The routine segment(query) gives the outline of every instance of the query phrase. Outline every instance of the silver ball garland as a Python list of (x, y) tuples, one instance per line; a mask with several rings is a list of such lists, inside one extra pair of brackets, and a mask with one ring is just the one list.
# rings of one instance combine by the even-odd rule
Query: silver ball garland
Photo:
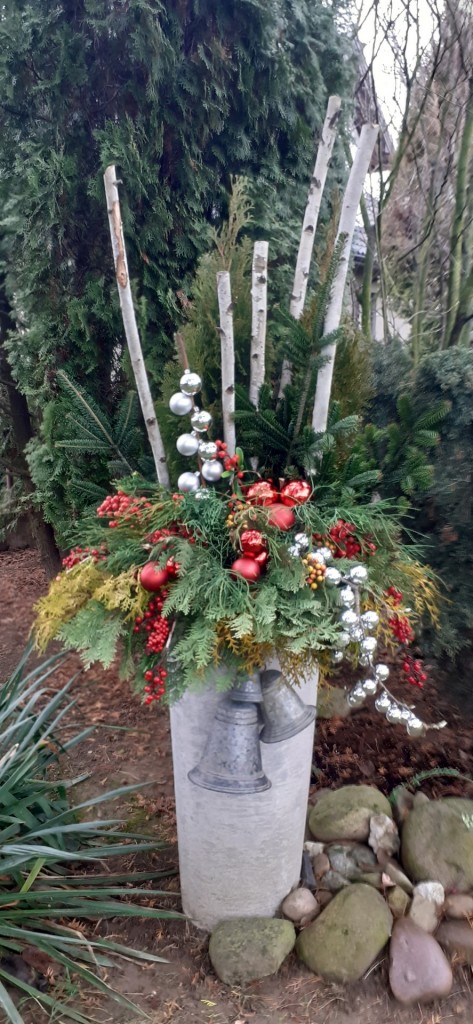
[(330, 563), (333, 559), (333, 553), (331, 549), (325, 546), (323, 546), (316, 549), (318, 554), (320, 555), (326, 564)]
[(207, 440), (203, 441), (200, 441), (198, 445), (198, 451), (200, 456), (202, 460), (211, 461), (216, 459), (218, 455), (218, 448), (215, 442)]
[(339, 620), (342, 626), (346, 627), (351, 636), (351, 630), (358, 625), (358, 617), (355, 611), (351, 609), (347, 609), (342, 611), (339, 617)]
[(424, 735), (426, 731), (426, 728), (423, 722), (414, 715), (413, 714), (407, 723), (407, 732), (409, 736), (414, 737), (419, 737)]
[(384, 691), (380, 693), (375, 702), (375, 707), (378, 712), (385, 713), (391, 706), (391, 700), (387, 693)]
[(354, 584), (359, 586), (366, 582), (368, 578), (368, 571), (364, 565), (356, 564), (358, 565), (351, 566), (347, 574), (350, 581)]
[(401, 720), (401, 709), (397, 704), (392, 704), (388, 709), (386, 713), (386, 717), (387, 721), (391, 724), (398, 724)]
[(382, 663), (378, 663), (374, 668), (375, 676), (380, 683), (385, 683), (389, 677), (390, 671), (387, 665)]
[(371, 632), (376, 629), (379, 624), (379, 616), (377, 612), (370, 610), (363, 613), (360, 617), (360, 622), (365, 632)]
[(344, 586), (339, 592), (341, 604), (346, 607), (350, 608), (354, 606), (356, 599), (355, 594), (353, 590), (350, 586)]
[(206, 432), (209, 428), (212, 422), (212, 418), (211, 414), (204, 410), (196, 409), (191, 418), (191, 423), (193, 430), (202, 433)]
[(360, 643), (360, 652), (365, 655), (371, 656), (375, 653), (377, 646), (377, 642), (376, 638), (371, 636), (367, 636), (362, 639)]
[(294, 542), (299, 548), (301, 553), (308, 550), (309, 544), (309, 539), (305, 533), (300, 532), (295, 534), (294, 538)]
[(180, 392), (176, 392), (171, 397), (169, 401), (169, 407), (172, 413), (179, 416), (183, 416), (189, 414), (193, 408), (193, 401), (191, 397)]
[(180, 386), (181, 390), (185, 395), (192, 396), (196, 394), (201, 390), (202, 384), (200, 376), (196, 373), (189, 370), (186, 370), (180, 380)]
[(195, 435), (188, 433), (184, 433), (178, 437), (176, 444), (176, 448), (181, 455), (188, 457), (195, 455), (199, 448), (199, 440)]
[(344, 654), (342, 650), (331, 650), (331, 660), (334, 665), (340, 664), (344, 659)]
[(335, 567), (329, 566), (326, 571), (324, 579), (325, 583), (331, 586), (338, 586), (342, 579), (342, 575), (340, 571)]
[(376, 693), (378, 688), (378, 684), (376, 680), (370, 679), (366, 679), (362, 684), (363, 691), (366, 696), (372, 696)]
[(178, 488), (180, 492), (187, 493), (196, 492), (200, 486), (199, 474), (193, 473), (188, 471), (181, 474), (178, 479)]
[(204, 479), (208, 482), (214, 483), (220, 480), (223, 472), (223, 467), (220, 461), (204, 461), (201, 472)]

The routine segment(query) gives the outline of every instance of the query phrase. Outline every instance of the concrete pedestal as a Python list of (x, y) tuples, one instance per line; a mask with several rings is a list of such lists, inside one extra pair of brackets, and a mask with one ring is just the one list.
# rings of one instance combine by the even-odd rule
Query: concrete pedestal
[[(171, 710), (171, 729), (174, 769), (181, 893), (184, 913), (200, 928), (209, 931), (221, 920), (239, 916), (274, 916), (286, 894), (299, 882), (313, 751), (314, 723), (292, 738), (273, 744), (261, 744), (263, 768), (272, 785), (268, 791), (247, 795), (225, 794), (204, 789), (190, 782), (188, 772), (200, 761), (221, 695), (210, 687), (204, 691), (186, 694)], [(297, 691), (306, 704), (316, 704), (318, 672)]]

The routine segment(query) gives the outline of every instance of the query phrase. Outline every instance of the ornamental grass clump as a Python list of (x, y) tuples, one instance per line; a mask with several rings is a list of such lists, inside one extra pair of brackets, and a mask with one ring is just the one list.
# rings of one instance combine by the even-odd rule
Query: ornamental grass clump
[[(142, 884), (166, 875), (166, 871), (103, 873), (110, 860), (161, 848), (159, 841), (125, 831), (121, 819), (85, 819), (85, 812), (115, 798), (131, 794), (137, 786), (122, 787), (73, 806), (68, 796), (87, 776), (67, 780), (57, 779), (59, 756), (69, 751), (93, 731), (89, 727), (63, 744), (57, 738), (62, 721), (75, 703), (67, 699), (74, 678), (53, 695), (48, 688), (61, 657), (56, 655), (28, 672), (26, 654), (11, 677), (0, 688), (0, 1007), (10, 1024), (24, 1024), (11, 990), (35, 1000), (44, 1010), (80, 1024), (90, 1024), (91, 1016), (68, 1004), (59, 996), (61, 976), (65, 973), (112, 998), (136, 1015), (140, 1009), (106, 982), (105, 975), (123, 957), (149, 962), (161, 962), (162, 958), (98, 936), (88, 928), (88, 922), (117, 917), (180, 917), (175, 912), (154, 906), (156, 899), (169, 895), (160, 890), (143, 888)], [(39, 988), (33, 980), (25, 980), (23, 952), (49, 965)]]

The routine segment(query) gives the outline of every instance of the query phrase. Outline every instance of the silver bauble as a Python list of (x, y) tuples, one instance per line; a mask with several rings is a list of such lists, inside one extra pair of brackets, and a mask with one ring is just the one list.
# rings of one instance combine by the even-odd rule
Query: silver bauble
[(378, 682), (385, 683), (389, 677), (390, 671), (387, 665), (380, 663), (374, 666), (374, 672)]
[(327, 564), (333, 560), (333, 553), (331, 549), (325, 546), (317, 548), (317, 550)]
[(371, 632), (375, 630), (379, 624), (379, 616), (377, 612), (370, 610), (363, 613), (360, 617), (360, 621), (363, 628), (366, 632)]
[(358, 624), (358, 617), (355, 611), (348, 609), (342, 611), (339, 617), (339, 621), (343, 626), (347, 628), (351, 636), (351, 629)]
[(202, 433), (206, 432), (209, 428), (212, 422), (212, 418), (211, 414), (204, 410), (200, 410), (196, 409), (191, 418), (191, 423), (193, 430)]
[(358, 662), (361, 667), (369, 667), (371, 664), (372, 660), (371, 655), (361, 653), (363, 654), (360, 654)]
[(172, 413), (179, 416), (187, 415), (193, 410), (193, 401), (191, 397), (180, 392), (176, 392), (171, 397), (169, 401), (169, 407)]
[(305, 533), (299, 532), (294, 537), (294, 543), (297, 544), (301, 552), (307, 551), (309, 546), (309, 538)]
[(391, 707), (391, 700), (387, 693), (383, 691), (384, 692), (380, 693), (375, 702), (375, 707), (377, 711), (384, 713)]
[(362, 684), (363, 691), (366, 696), (372, 696), (376, 693), (378, 688), (378, 684), (376, 680), (370, 679), (366, 679)]
[(202, 460), (208, 461), (215, 460), (218, 454), (218, 448), (214, 441), (205, 440), (207, 441), (200, 441), (198, 447), (199, 455)]
[(355, 594), (351, 587), (345, 585), (339, 592), (341, 604), (346, 607), (351, 608), (355, 603)]
[(364, 632), (362, 628), (358, 622), (352, 626), (349, 630), (350, 636), (352, 642), (360, 642), (364, 637)]
[(351, 640), (349, 633), (344, 631), (337, 635), (336, 641), (338, 648), (342, 649), (346, 648), (350, 644)]
[(386, 711), (386, 717), (387, 721), (391, 724), (398, 724), (401, 720), (401, 709), (398, 705), (394, 704)]
[(220, 461), (207, 461), (202, 464), (201, 474), (206, 481), (215, 483), (221, 478), (223, 471), (223, 467)]
[(335, 567), (329, 566), (326, 571), (324, 578), (326, 584), (333, 586), (337, 586), (341, 583), (342, 576), (339, 570)]
[(364, 696), (357, 694), (356, 695), (354, 691), (350, 691), (347, 696), (347, 702), (349, 706), (354, 708), (359, 707), (364, 703)]
[(196, 500), (206, 500), (210, 498), (210, 496), (211, 492), (207, 489), (198, 487), (200, 488), (195, 492), (195, 496)]
[(412, 715), (410, 719), (407, 723), (407, 732), (409, 736), (414, 737), (419, 737), (424, 735), (426, 731), (426, 728), (423, 722), (414, 715)]
[(199, 441), (197, 437), (189, 433), (184, 433), (178, 437), (176, 444), (176, 448), (181, 455), (189, 457), (194, 455), (197, 453), (199, 446)]
[(343, 651), (339, 650), (333, 650), (331, 653), (331, 659), (333, 664), (336, 665), (341, 663), (344, 659), (344, 655)]
[(360, 650), (363, 654), (372, 656), (376, 650), (377, 646), (377, 642), (376, 638), (371, 636), (366, 636), (360, 643)]
[(178, 490), (184, 493), (189, 493), (197, 491), (200, 485), (199, 475), (188, 471), (181, 474), (178, 479)]
[(294, 543), (295, 544), (291, 544), (288, 548), (288, 552), (292, 557), (296, 558), (300, 557), (302, 553), (301, 549), (298, 544)]
[(325, 562), (319, 550), (316, 550), (311, 552), (306, 556), (310, 564), (321, 565), (325, 565)]
[(196, 394), (201, 390), (202, 382), (200, 376), (196, 373), (186, 370), (180, 380), (180, 386), (181, 390), (185, 395), (192, 396)]
[(364, 565), (357, 564), (350, 568), (347, 574), (349, 578), (352, 583), (359, 586), (366, 582), (368, 578), (368, 571)]

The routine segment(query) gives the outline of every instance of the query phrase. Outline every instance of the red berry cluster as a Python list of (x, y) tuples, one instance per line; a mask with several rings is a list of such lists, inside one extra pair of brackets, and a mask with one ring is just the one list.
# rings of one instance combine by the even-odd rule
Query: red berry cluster
[(154, 702), (161, 700), (165, 693), (165, 681), (167, 677), (167, 671), (161, 667), (160, 668), (145, 671), (144, 676), (146, 683), (144, 689), (145, 695), (144, 704), (149, 705)]
[(367, 537), (359, 539), (356, 534), (356, 527), (340, 518), (335, 525), (330, 529), (328, 535), (314, 534), (313, 538), (316, 544), (329, 547), (333, 552), (334, 558), (342, 558), (353, 559), (372, 555), (377, 551), (377, 546)]
[(152, 507), (151, 503), (144, 498), (131, 496), (126, 494), (120, 490), (114, 495), (108, 495), (97, 509), (97, 516), (111, 519), (108, 527), (113, 528), (119, 525), (119, 520), (124, 521), (131, 527), (139, 525), (144, 511)]
[(389, 618), (388, 623), (394, 636), (395, 636), (399, 643), (407, 645), (413, 641), (415, 636), (414, 632), (407, 617), (408, 616), (396, 614)]
[(398, 606), (402, 603), (403, 597), (403, 593), (393, 586), (390, 586), (385, 592), (385, 597), (389, 600), (390, 604), (394, 606)]
[(164, 601), (169, 593), (163, 589), (157, 598), (151, 599), (143, 616), (136, 616), (133, 632), (137, 634), (143, 633), (146, 634), (146, 654), (160, 654), (164, 647), (168, 638), (170, 628), (168, 619), (161, 615)]
[(106, 544), (101, 544), (99, 549), (95, 548), (85, 547), (78, 546), (72, 549), (68, 555), (62, 559), (62, 565), (65, 570), (70, 569), (81, 562), (89, 558), (95, 563), (106, 558)]
[(427, 679), (427, 674), (425, 673), (421, 660), (413, 659), (410, 655), (406, 655), (402, 667), (407, 676), (407, 682), (411, 685), (416, 686), (421, 689), (424, 687), (424, 684)]
[[(218, 450), (217, 458), (220, 458), (223, 462), (224, 469), (227, 471), (233, 471), (238, 469), (239, 463), (239, 455), (229, 456), (227, 453), (227, 444), (217, 439), (215, 443), (216, 443)], [(239, 479), (243, 478), (244, 474), (241, 472), (236, 473)]]

